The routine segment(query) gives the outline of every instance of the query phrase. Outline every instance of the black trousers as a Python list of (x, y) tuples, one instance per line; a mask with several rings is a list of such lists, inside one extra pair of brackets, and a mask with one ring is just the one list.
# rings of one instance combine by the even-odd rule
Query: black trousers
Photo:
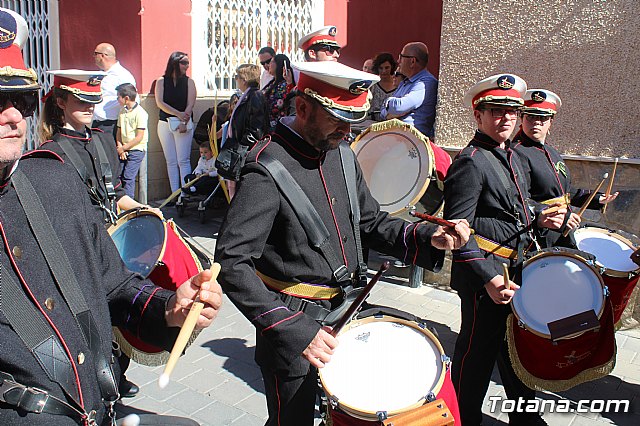
[[(515, 374), (509, 358), (507, 344), (505, 339), (506, 321), (511, 309), (510, 305), (496, 305), (483, 288), (476, 293), (464, 289), (458, 292), (461, 299), (462, 321), (460, 333), (456, 342), (452, 365), (452, 379), (457, 394), (462, 423), (466, 426), (480, 425), (482, 421), (482, 404), (487, 391), (494, 366), (497, 361), (500, 376), (508, 399), (515, 400), (519, 398), (530, 400), (535, 398), (535, 391), (524, 385)], [(527, 420), (538, 415), (534, 413), (519, 414), (514, 412), (510, 417), (511, 422), (522, 418), (525, 425)]]
[(265, 426), (312, 426), (314, 422), (315, 403), (318, 389), (318, 376), (316, 367), (311, 367), (307, 375), (298, 377), (289, 377), (285, 374), (261, 368), (264, 382), (269, 416)]

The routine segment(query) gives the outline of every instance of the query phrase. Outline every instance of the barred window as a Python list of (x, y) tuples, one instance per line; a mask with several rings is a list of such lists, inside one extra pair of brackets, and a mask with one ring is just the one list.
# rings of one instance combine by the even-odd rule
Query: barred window
[(194, 2), (192, 12), (193, 40), (193, 77), (198, 87), (198, 93), (204, 95), (217, 91), (227, 92), (236, 89), (234, 78), (236, 67), (244, 63), (258, 64), (258, 51), (261, 47), (270, 46), (278, 53), (285, 53), (293, 62), (303, 60), (303, 53), (297, 47), (297, 40), (312, 30), (312, 15), (321, 1), (315, 0), (208, 0), (204, 2)]

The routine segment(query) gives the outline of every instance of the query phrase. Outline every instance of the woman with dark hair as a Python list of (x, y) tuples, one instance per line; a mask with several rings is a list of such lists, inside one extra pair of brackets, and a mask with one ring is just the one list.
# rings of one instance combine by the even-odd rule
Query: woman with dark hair
[(266, 100), (269, 113), (269, 132), (274, 131), (279, 118), (287, 115), (288, 111), (288, 100), (287, 96), (295, 86), (295, 81), (293, 72), (289, 58), (283, 54), (277, 54), (269, 64), (269, 73), (274, 77), (263, 90)]
[(377, 54), (373, 61), (373, 67), (374, 73), (380, 75), (380, 81), (369, 88), (372, 95), (370, 114), (373, 120), (380, 121), (379, 112), (387, 98), (391, 96), (395, 92), (397, 85), (393, 78), (397, 67), (397, 62), (391, 53), (385, 52)]
[(191, 171), (190, 157), (194, 127), (191, 117), (196, 98), (196, 89), (194, 81), (186, 75), (190, 63), (188, 55), (184, 52), (176, 51), (170, 55), (164, 75), (156, 81), (155, 90), (156, 103), (159, 109), (159, 118), (157, 130), (159, 139), (165, 156), (170, 184), (172, 192), (177, 190), (183, 180)]

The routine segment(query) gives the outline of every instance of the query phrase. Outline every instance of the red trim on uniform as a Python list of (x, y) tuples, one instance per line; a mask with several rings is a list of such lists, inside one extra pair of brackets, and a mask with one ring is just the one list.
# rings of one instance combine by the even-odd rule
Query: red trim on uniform
[(101, 93), (101, 86), (99, 83), (90, 85), (87, 80), (81, 81), (57, 75), (54, 78), (53, 86), (60, 88), (61, 85), (64, 85), (68, 87), (73, 88), (86, 92), (93, 94), (100, 95)]
[(527, 221), (527, 226), (531, 225), (530, 211), (528, 211), (527, 204), (525, 201), (523, 194), (518, 184), (518, 180), (514, 169), (512, 164), (513, 152), (510, 148), (507, 148), (507, 154), (511, 153), (512, 155), (507, 156), (511, 173), (519, 195)]
[[(322, 170), (322, 166), (323, 165), (319, 164), (319, 170), (321, 179), (324, 187), (327, 200), (338, 235), (338, 239), (343, 257), (344, 265), (348, 268), (348, 263), (343, 243), (341, 234), (333, 208), (331, 201), (331, 199)], [(353, 231), (357, 232), (358, 230)]]
[(368, 97), (368, 91), (366, 90), (359, 94), (353, 94), (346, 88), (340, 88), (315, 78), (301, 71), (297, 86), (297, 89), (301, 92), (308, 88), (324, 97), (334, 101), (338, 106), (333, 106), (339, 109), (340, 105), (346, 107), (362, 107), (367, 103)]
[(522, 93), (517, 90), (513, 88), (509, 89), (492, 88), (488, 90), (483, 91), (473, 97), (472, 104), (474, 108), (477, 108), (476, 101), (481, 98), (489, 96), (500, 97), (510, 97), (520, 99), (522, 99)]
[(414, 243), (415, 247), (416, 247), (414, 256), (413, 261), (412, 263), (415, 264), (419, 253), (419, 247), (417, 241), (417, 234), (416, 236), (418, 226), (422, 223), (419, 223), (415, 225), (412, 234), (413, 232)]
[[(471, 349), (473, 336), (475, 331), (475, 323), (476, 319), (477, 305), (478, 301), (474, 299), (474, 312), (472, 326), (471, 334), (469, 338), (469, 342), (467, 350), (462, 359), (460, 367), (460, 371), (458, 381), (457, 387), (458, 399), (461, 400), (462, 392), (461, 384), (462, 380), (463, 370), (465, 360)], [(474, 297), (475, 299), (475, 294)]]
[(524, 105), (525, 107), (530, 108), (537, 108), (549, 110), (557, 111), (557, 105), (551, 102), (544, 101), (542, 102), (538, 102), (531, 100), (525, 100)]
[(15, 69), (27, 70), (22, 54), (21, 48), (16, 44), (12, 44), (6, 48), (2, 49), (2, 62), (3, 66), (10, 66)]
[(12, 254), (2, 223), (0, 221), (0, 233), (2, 237), (8, 257), (24, 289), (35, 305), (45, 318), (55, 332), (61, 343), (64, 349), (73, 369), (79, 396), (79, 403), (83, 410), (85, 410), (81, 384), (78, 372), (72, 355), (62, 335), (53, 322), (42, 308), (42, 307), (26, 282)]
[(261, 335), (264, 335), (264, 331), (265, 332), (273, 328), (282, 323), (290, 320), (304, 313), (302, 311), (298, 311), (297, 313), (291, 316), (281, 320), (269, 326), (262, 330)]
[[(21, 159), (36, 158), (49, 158), (56, 159), (63, 163), (64, 161), (58, 154), (52, 151), (44, 149), (38, 149), (32, 150), (27, 152), (22, 155)], [(44, 143), (50, 142), (49, 140)]]
[(260, 149), (256, 155), (256, 162), (259, 162), (259, 157), (260, 155), (263, 151), (269, 144), (271, 141), (271, 139), (269, 139), (269, 141), (265, 143), (263, 147)]
[[(315, 157), (312, 157), (304, 153), (299, 150), (294, 146), (287, 141), (284, 137), (276, 133), (273, 135), (279, 137), (282, 142), (283, 142), (290, 148), (297, 153), (303, 157), (307, 159), (314, 160), (318, 160), (321, 156), (321, 154)], [(301, 136), (300, 139), (304, 140)]]
[(140, 313), (140, 318), (137, 329), (136, 335), (139, 337), (140, 335), (140, 325), (142, 321), (142, 317), (148, 305), (155, 293), (159, 290), (160, 290), (160, 287), (156, 287), (148, 298), (143, 307), (143, 308)]
[(277, 408), (277, 418), (278, 426), (280, 426), (280, 415), (281, 407), (279, 391), (278, 386), (278, 379), (277, 375), (274, 374), (277, 400), (278, 407)]

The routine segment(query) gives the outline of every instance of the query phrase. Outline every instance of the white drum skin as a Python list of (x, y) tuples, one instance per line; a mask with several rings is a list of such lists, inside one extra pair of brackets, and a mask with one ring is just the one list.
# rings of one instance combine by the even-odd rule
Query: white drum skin
[(511, 303), (514, 313), (520, 322), (529, 331), (539, 336), (550, 339), (550, 333), (547, 323), (558, 320), (593, 309), (597, 317), (600, 318), (604, 305), (605, 298), (602, 278), (593, 267), (587, 264), (581, 257), (567, 253), (555, 253), (543, 252), (526, 261), (522, 274), (522, 284), (520, 289), (516, 291)]
[[(437, 394), (442, 386), (446, 372), (443, 349), (435, 336), (415, 323), (388, 316), (366, 318), (351, 322), (338, 336), (339, 343), (329, 363), (318, 371), (327, 396), (337, 399), (339, 408), (353, 417), (365, 420), (377, 420), (376, 412), (384, 411), (390, 416), (421, 406), (429, 393)], [(411, 354), (415, 355), (413, 362)]]
[(598, 264), (605, 268), (603, 273), (607, 275), (625, 277), (629, 276), (629, 274), (638, 272), (639, 268), (629, 257), (635, 250), (631, 241), (609, 230), (593, 227), (584, 227), (576, 230), (574, 235), (578, 249), (594, 255)]

